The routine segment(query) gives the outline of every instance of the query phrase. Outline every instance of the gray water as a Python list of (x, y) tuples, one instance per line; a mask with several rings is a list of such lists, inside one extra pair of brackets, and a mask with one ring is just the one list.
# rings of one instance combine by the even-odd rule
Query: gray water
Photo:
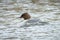
[[(42, 3), (36, 4), (29, 2), (23, 3), (25, 2), (21, 3), (23, 2), (19, 3), (9, 3), (11, 4), (0, 3), (0, 40), (60, 40), (60, 3)], [(31, 19), (29, 20), (24, 20), (20, 18), (19, 18), (24, 12), (28, 12), (31, 16)]]

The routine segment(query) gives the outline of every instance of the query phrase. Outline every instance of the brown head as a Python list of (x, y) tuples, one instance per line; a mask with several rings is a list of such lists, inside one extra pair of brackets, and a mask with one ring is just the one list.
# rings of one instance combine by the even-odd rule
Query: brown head
[(25, 14), (22, 14), (20, 18), (24, 18), (24, 20), (30, 19), (32, 17), (27, 13), (23, 13)]

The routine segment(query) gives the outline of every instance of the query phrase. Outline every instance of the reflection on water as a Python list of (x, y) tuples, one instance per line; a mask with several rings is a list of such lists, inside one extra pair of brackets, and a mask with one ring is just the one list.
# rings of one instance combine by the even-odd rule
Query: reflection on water
[[(0, 39), (3, 40), (60, 40), (59, 36), (60, 38), (60, 30), (59, 32), (60, 28), (60, 4), (59, 6), (60, 3), (47, 3), (49, 4), (42, 3), (38, 4), (34, 4), (30, 2), (26, 2), (28, 3), (17, 3), (11, 4), (7, 5), (9, 4), (0, 3)], [(17, 17), (19, 17), (23, 14), (22, 13), (26, 12), (27, 12), (31, 15), (32, 19), (28, 20), (24, 20), (20, 18)]]

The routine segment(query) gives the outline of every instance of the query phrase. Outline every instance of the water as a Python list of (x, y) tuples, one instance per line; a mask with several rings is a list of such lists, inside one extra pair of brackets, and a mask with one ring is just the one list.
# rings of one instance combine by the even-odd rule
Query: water
[[(59, 36), (60, 38), (60, 30), (59, 32), (60, 28), (60, 3), (47, 3), (49, 4), (44, 3), (38, 4), (34, 4), (30, 2), (27, 1), (27, 3), (18, 3), (8, 4), (0, 3), (0, 40), (60, 40)], [(31, 16), (32, 18), (29, 20), (24, 20), (20, 18), (19, 18), (24, 12), (28, 12)]]

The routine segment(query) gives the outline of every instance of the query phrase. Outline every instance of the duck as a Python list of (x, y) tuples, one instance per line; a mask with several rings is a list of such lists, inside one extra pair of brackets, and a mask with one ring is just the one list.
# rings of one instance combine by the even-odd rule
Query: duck
[(37, 25), (44, 25), (49, 23), (45, 22), (44, 22), (39, 19), (39, 17), (37, 18), (32, 18), (31, 15), (29, 15), (28, 13), (24, 13), (19, 17), (22, 18), (27, 21), (25, 23), (23, 26), (24, 28), (24, 26), (28, 27), (32, 25), (34, 26)]

